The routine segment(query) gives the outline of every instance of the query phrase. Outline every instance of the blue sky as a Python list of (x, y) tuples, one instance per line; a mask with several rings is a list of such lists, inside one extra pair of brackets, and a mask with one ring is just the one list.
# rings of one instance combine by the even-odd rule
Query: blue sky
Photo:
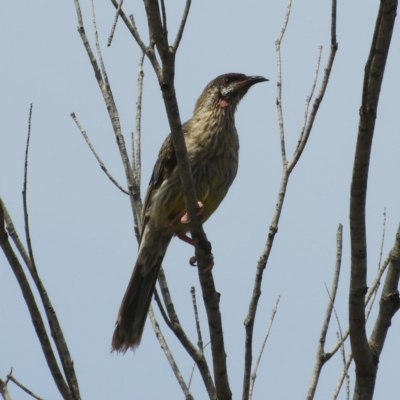
[[(83, 399), (175, 399), (183, 396), (148, 322), (138, 351), (121, 356), (109, 353), (115, 318), (135, 260), (137, 248), (128, 198), (112, 185), (97, 164), (69, 114), (75, 112), (111, 173), (124, 185), (124, 175), (107, 112), (78, 32), (74, 2), (11, 2), (0, 16), (2, 61), (0, 79), (0, 192), (22, 237), (23, 233), (22, 198), (23, 165), (29, 106), (33, 102), (32, 135), (29, 163), (29, 215), (36, 261), (63, 328), (73, 356)], [(278, 232), (265, 274), (255, 330), (254, 347), (257, 353), (277, 296), (282, 298), (257, 376), (253, 399), (305, 398), (313, 366), (319, 334), (328, 299), (324, 283), (330, 287), (335, 259), (337, 225), (343, 223), (343, 262), (336, 307), (342, 330), (346, 330), (349, 275), (349, 191), (363, 76), (379, 2), (355, 0), (345, 4), (339, 1), (337, 29), (339, 47), (327, 91), (304, 154), (291, 177)], [(240, 105), (235, 118), (241, 145), (239, 173), (225, 201), (205, 226), (215, 257), (214, 277), (221, 300), (229, 376), (234, 398), (241, 397), (244, 345), (244, 323), (258, 259), (262, 252), (277, 197), (281, 166), (276, 105), (276, 66), (275, 41), (279, 35), (287, 2), (194, 1), (177, 57), (176, 86), (182, 121), (189, 119), (198, 96), (209, 81), (221, 73), (234, 72), (266, 76), (271, 82), (253, 87)], [(400, 193), (397, 182), (400, 167), (398, 113), (400, 45), (398, 32), (395, 28), (382, 90), (371, 161), (367, 205), (369, 283), (378, 265), (384, 207), (387, 212), (385, 256), (391, 247), (400, 218)], [(330, 1), (295, 0), (282, 48), (284, 116), (288, 156), (296, 145), (303, 120), (304, 102), (312, 86), (319, 44), (323, 46), (321, 69), (325, 66), (330, 46)], [(15, 376), (44, 399), (60, 398), (52, 381), (17, 283), (4, 257), (0, 255), (0, 376), (4, 378), (12, 365)], [(120, 21), (111, 48), (105, 47), (115, 14), (111, 3), (95, 2), (101, 47), (127, 142), (135, 124), (136, 80), (139, 49)], [(143, 196), (159, 149), (169, 129), (158, 84), (150, 64), (146, 61), (143, 99), (142, 188)], [(177, 311), (187, 333), (197, 341), (189, 287), (195, 286), (200, 294), (197, 272), (187, 264), (193, 249), (174, 239), (163, 262)], [(399, 392), (399, 381), (392, 376), (400, 367), (400, 350), (397, 343), (400, 321), (395, 317), (380, 361), (375, 398), (385, 398)], [(342, 362), (337, 355), (323, 370), (316, 398), (330, 398), (340, 372)], [(185, 379), (189, 376), (193, 364), (165, 325), (161, 326)], [(174, 36), (185, 4), (181, 0), (167, 3), (170, 39)], [(125, 12), (134, 14), (140, 33), (147, 39), (146, 23), (142, 3), (124, 2)], [(87, 35), (93, 40), (89, 1), (81, 2)], [(192, 385), (194, 398), (206, 398), (197, 370)], [(337, 323), (333, 320), (327, 341), (326, 351), (336, 342)], [(208, 336), (204, 309), (200, 307), (204, 341)], [(13, 400), (28, 397), (10, 384)]]

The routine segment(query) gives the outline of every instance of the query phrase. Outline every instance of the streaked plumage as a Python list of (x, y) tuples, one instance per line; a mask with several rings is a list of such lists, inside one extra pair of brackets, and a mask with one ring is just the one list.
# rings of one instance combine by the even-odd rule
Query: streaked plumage
[[(175, 233), (187, 233), (190, 229), (190, 223), (182, 224), (179, 217), (173, 225), (174, 218), (185, 210), (185, 203), (171, 137), (168, 136), (162, 146), (153, 171), (143, 206), (143, 224), (138, 257), (127, 289), (120, 308), (112, 343), (113, 350), (125, 352), (130, 347), (134, 349), (139, 345), (158, 274), (161, 264), (170, 241)], [(256, 83), (266, 81), (263, 77), (249, 77), (243, 74), (229, 73), (218, 77), (209, 83), (198, 100), (195, 107), (193, 117), (182, 126), (198, 199), (203, 205), (203, 223), (207, 220), (217, 208), (227, 193), (237, 173), (238, 163), (239, 140), (235, 125), (234, 114), (238, 104), (251, 86)]]

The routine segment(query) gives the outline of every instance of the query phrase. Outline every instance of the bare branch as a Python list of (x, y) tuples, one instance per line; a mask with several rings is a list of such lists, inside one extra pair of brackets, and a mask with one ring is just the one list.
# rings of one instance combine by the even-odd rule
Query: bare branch
[(301, 142), (301, 140), (304, 134), (305, 130), (307, 124), (308, 116), (309, 105), (314, 93), (319, 72), (322, 50), (322, 46), (319, 46), (318, 56), (317, 60), (317, 64), (315, 74), (313, 85), (310, 93), (308, 97), (307, 95), (306, 101), (304, 117), (304, 121), (299, 140), (298, 145), (299, 146)]
[(191, 4), (191, 0), (187, 0), (181, 21), (174, 43), (173, 47), (173, 51), (175, 54), (178, 49), (183, 33), (188, 16)]
[[(314, 102), (313, 109), (302, 140), (301, 145), (297, 147), (290, 162), (284, 162), (280, 186), (278, 193), (278, 197), (275, 209), (269, 229), (267, 240), (261, 256), (258, 260), (253, 291), (247, 315), (244, 322), (246, 332), (245, 347), (245, 359), (243, 385), (243, 394), (242, 399), (247, 400), (249, 391), (251, 367), (252, 363), (252, 343), (254, 323), (259, 299), (261, 294), (261, 287), (263, 272), (266, 267), (277, 230), (283, 205), (286, 194), (287, 186), (290, 174), (297, 163), (303, 151), (312, 128), (313, 123), (320, 104), (323, 98), (330, 74), (337, 47), (335, 29), (331, 28), (331, 50), (321, 87), (318, 95)], [(332, 0), (332, 16), (331, 23), (332, 27), (336, 26), (336, 0)], [(281, 145), (281, 149), (282, 155), (286, 155), (283, 150)], [(281, 143), (284, 143), (281, 135)], [(286, 156), (282, 158), (284, 160)]]
[[(368, 320), (369, 316), (374, 304), (376, 297), (380, 285), (380, 281), (379, 279), (374, 286), (374, 290), (373, 290), (371, 299), (368, 305), (366, 312), (366, 320)], [(384, 210), (383, 219), (383, 223), (382, 236), (380, 252), (379, 256), (378, 269), (378, 273), (380, 268), (382, 258), (384, 242), (385, 237), (386, 223), (386, 209)], [(389, 259), (388, 258), (388, 262), (387, 265), (389, 263)]]
[(7, 380), (9, 380), (13, 382), (15, 384), (32, 397), (38, 400), (44, 400), (44, 399), (38, 396), (21, 383), (12, 375), (12, 368), (10, 372), (7, 376)]
[(156, 288), (154, 292), (154, 297), (156, 302), (158, 306), (165, 323), (172, 331), (173, 329), (173, 327), (170, 320), (166, 313), (160, 298), (158, 292)]
[[(380, 282), (381, 277), (389, 264), (391, 256), (391, 250), (388, 254), (378, 270), (373, 282), (370, 286), (368, 290), (367, 294), (365, 298), (365, 306), (367, 306), (370, 302), (376, 292)], [(332, 357), (339, 349), (341, 345), (347, 338), (349, 334), (349, 329), (347, 329), (343, 335), (342, 341), (336, 343), (329, 352), (325, 353), (326, 361)], [(368, 319), (369, 313), (368, 311), (367, 314), (366, 320)]]
[(264, 337), (260, 350), (256, 363), (251, 376), (251, 381), (249, 391), (249, 399), (251, 400), (258, 369), (264, 349), (269, 336), (270, 331), (274, 320), (275, 315), (277, 311), (278, 305), (280, 298), (280, 296), (278, 296), (274, 307), (272, 311), (270, 319), (265, 336)]
[[(199, 370), (210, 399), (215, 400), (217, 399), (216, 389), (212, 380), (208, 365), (202, 349), (197, 349), (189, 339), (183, 329), (181, 325), (171, 298), (164, 271), (161, 267), (158, 280), (167, 311), (170, 321), (170, 327), (182, 345), (196, 364)], [(162, 306), (160, 310), (162, 313)]]
[(142, 205), (140, 188), (141, 184), (141, 123), (142, 101), (143, 84), (144, 76), (143, 68), (144, 58), (145, 55), (142, 51), (138, 66), (137, 90), (136, 113), (136, 123), (135, 136), (132, 140), (132, 153), (134, 154), (132, 158), (132, 166), (134, 181), (133, 193), (135, 200), (136, 205), (137, 219), (139, 226), (143, 225), (142, 224)]
[[(93, 18), (93, 22), (96, 44), (102, 69), (99, 69), (97, 62), (87, 38), (84, 27), (79, 5), (79, 1), (75, 0), (78, 23), (78, 31), (88, 55), (94, 71), (96, 79), (103, 96), (104, 101), (106, 106), (116, 139), (125, 173), (131, 205), (133, 215), (135, 220), (137, 215), (135, 208), (136, 208), (135, 197), (132, 189), (134, 181), (133, 174), (126, 147), (124, 138), (122, 134), (118, 111), (113, 97), (102, 58), (99, 44), (94, 14), (94, 8), (92, 2)], [(134, 224), (139, 226), (136, 220)], [(122, 11), (120, 13), (122, 17)]]
[(109, 172), (105, 165), (97, 153), (92, 144), (86, 132), (76, 116), (74, 112), (70, 114), (80, 131), (90, 149), (98, 162), (100, 166), (100, 167), (107, 176), (116, 187), (124, 193), (128, 195), (129, 195), (129, 192), (121, 186)]
[(341, 387), (345, 378), (348, 382), (348, 370), (353, 358), (351, 353), (351, 351), (346, 360), (346, 362), (340, 376), (337, 384), (334, 390), (331, 400), (336, 400), (340, 392)]
[[(28, 159), (31, 129), (32, 106), (31, 104), (29, 116), (28, 132), (25, 155), (23, 193), (23, 207), (24, 213), (25, 231), (30, 263), (27, 265), (41, 298), (48, 322), (50, 326), (51, 333), (57, 348), (57, 351), (61, 361), (71, 394), (74, 399), (80, 399), (78, 383), (74, 368), (72, 359), (59, 322), (45, 288), (38, 274), (34, 258), (29, 226), (28, 205), (27, 206)], [(53, 372), (53, 377), (55, 376), (55, 372)]]
[[(7, 385), (7, 381), (3, 381), (0, 377), (0, 395), (2, 396), (3, 400), (12, 400), (10, 395), (8, 391)], [(0, 208), (1, 210), (1, 206)]]
[(396, 235), (395, 243), (391, 252), (391, 259), (381, 297), (379, 312), (369, 343), (375, 358), (381, 354), (388, 330), (391, 324), (391, 319), (400, 307), (399, 291), (398, 291), (400, 272), (400, 224), (399, 226)]
[(282, 40), (288, 23), (291, 9), (292, 0), (288, 0), (288, 4), (286, 9), (286, 13), (285, 17), (279, 38), (275, 42), (276, 51), (277, 67), (277, 97), (276, 101), (278, 114), (278, 119), (280, 134), (280, 140), (282, 161), (284, 168), (287, 162), (286, 155), (285, 145), (284, 130), (283, 115), (282, 104), (282, 74), (281, 57), (281, 53), (280, 49)]
[(107, 46), (109, 47), (111, 44), (115, 31), (119, 15), (123, 2), (123, 0), (120, 0), (113, 23), (110, 34), (108, 40)]
[(167, 20), (164, 0), (161, 0), (160, 2), (161, 4), (162, 18), (162, 22), (163, 40), (164, 48), (167, 49), (168, 47), (168, 37)]
[(380, 5), (370, 52), (365, 69), (361, 109), (351, 188), (350, 213), (351, 254), (351, 275), (349, 301), (349, 321), (351, 346), (356, 366), (355, 400), (372, 399), (377, 369), (376, 350), (368, 342), (365, 323), (365, 295), (367, 291), (367, 258), (365, 212), (369, 163), (380, 92), (395, 21), (398, 0), (381, 1)]
[(336, 261), (331, 291), (329, 295), (329, 300), (318, 343), (317, 353), (312, 376), (309, 387), (307, 396), (307, 400), (311, 400), (314, 398), (321, 371), (323, 366), (327, 360), (324, 350), (324, 346), (326, 341), (326, 337), (332, 313), (334, 307), (334, 303), (337, 291), (341, 265), (342, 253), (342, 238), (343, 226), (339, 224), (336, 237)]
[[(345, 371), (344, 377), (346, 378), (346, 400), (349, 400), (350, 396), (350, 377), (348, 373), (347, 374), (348, 368), (346, 360), (344, 343), (342, 341), (341, 349), (341, 353), (343, 364), (344, 366), (343, 371)], [(341, 333), (337, 332), (337, 338), (339, 341), (342, 340), (342, 336)]]
[[(144, 52), (149, 59), (155, 71), (159, 81), (161, 81), (162, 75), (162, 71), (155, 54), (154, 51), (150, 43), (150, 46), (146, 46), (142, 40), (136, 26), (133, 15), (128, 18), (121, 8), (119, 13), (126, 26), (143, 52)], [(117, 10), (119, 7), (119, 3), (115, 0), (111, 0), (112, 3)]]
[[(61, 371), (59, 367), (49, 340), (43, 320), (28, 281), (23, 269), (9, 242), (7, 235), (4, 231), (4, 225), (2, 228), (2, 233), (0, 236), (0, 245), (15, 275), (22, 292), (34, 326), (46, 360), (55, 383), (60, 393), (64, 399), (72, 400), (77, 399), (71, 393), (69, 388), (64, 379)], [(2, 201), (0, 201), (0, 210), (1, 208), (0, 216), (5, 214)]]
[[(337, 0), (332, 0), (331, 23), (331, 43), (330, 52), (321, 86), (318, 94), (314, 101), (310, 115), (309, 115), (307, 124), (304, 130), (302, 130), (301, 136), (295, 151), (288, 165), (288, 170), (292, 171), (299, 159), (305, 147), (312, 129), (314, 121), (323, 98), (328, 84), (330, 75), (335, 57), (338, 48), (338, 44), (336, 40), (336, 16)], [(319, 68), (318, 64), (317, 68)]]
[(172, 353), (171, 353), (163, 335), (156, 319), (153, 311), (152, 306), (150, 306), (148, 314), (150, 318), (152, 325), (157, 337), (169, 363), (178, 381), (185, 396), (185, 400), (192, 400), (194, 399), (190, 392), (190, 391), (184, 380), (184, 379), (174, 359)]
[(203, 343), (201, 331), (200, 322), (199, 318), (198, 313), (196, 298), (195, 288), (193, 285), (191, 288), (192, 301), (194, 310), (196, 329), (198, 337), (198, 346), (201, 351), (203, 351)]

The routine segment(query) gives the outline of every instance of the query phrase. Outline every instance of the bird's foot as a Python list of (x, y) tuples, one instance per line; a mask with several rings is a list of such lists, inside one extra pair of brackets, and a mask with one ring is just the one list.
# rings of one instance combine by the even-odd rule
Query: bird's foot
[[(197, 214), (200, 218), (203, 218), (204, 214), (204, 207), (203, 205), (200, 201), (196, 204), (198, 205)], [(180, 222), (183, 224), (187, 224), (191, 221), (190, 220), (188, 213), (185, 211), (184, 215), (181, 217)]]
[[(184, 209), (175, 216), (168, 222), (166, 226), (167, 228), (171, 227), (177, 223), (178, 221), (183, 224), (187, 224), (191, 221), (189, 217), (186, 209)], [(201, 218), (203, 218), (204, 214), (204, 208), (202, 203), (198, 201), (198, 206), (197, 215)], [(187, 240), (181, 239), (185, 241)]]
[[(208, 263), (206, 267), (201, 271), (202, 274), (210, 272), (213, 268), (214, 264), (214, 258), (212, 253), (211, 253), (206, 256), (207, 258)], [(193, 266), (197, 266), (197, 256), (192, 256), (189, 260), (190, 265)]]

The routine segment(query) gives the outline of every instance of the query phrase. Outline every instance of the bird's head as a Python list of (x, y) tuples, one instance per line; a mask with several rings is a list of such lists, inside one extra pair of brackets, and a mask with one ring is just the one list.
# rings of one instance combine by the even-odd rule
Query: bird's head
[(230, 110), (234, 112), (240, 101), (248, 91), (250, 87), (257, 83), (267, 81), (269, 80), (261, 76), (249, 76), (239, 73), (228, 73), (217, 77), (208, 84), (199, 98), (195, 107), (195, 113), (205, 108), (210, 109), (219, 110), (223, 109)]

